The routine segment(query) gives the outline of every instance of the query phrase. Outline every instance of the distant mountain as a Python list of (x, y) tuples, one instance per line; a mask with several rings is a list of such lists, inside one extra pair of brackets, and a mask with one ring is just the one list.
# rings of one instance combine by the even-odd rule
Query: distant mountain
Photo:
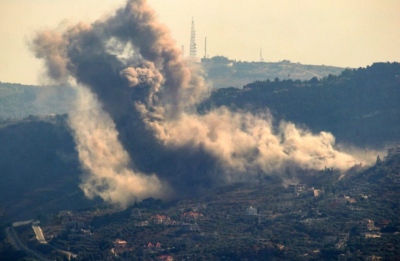
[(76, 94), (73, 88), (66, 86), (40, 86), (24, 85), (12, 83), (4, 83), (0, 82), (0, 120), (13, 119), (20, 119), (32, 115), (36, 115), (63, 114), (69, 111), (73, 100)]
[(293, 80), (273, 80), (259, 81), (246, 85), (243, 89), (235, 88), (226, 88), (215, 90), (209, 99), (199, 106), (199, 110), (203, 111), (212, 107), (227, 106), (232, 109), (254, 111), (269, 109), (276, 119), (288, 120), (301, 125), (305, 125), (314, 132), (329, 131), (336, 135), (337, 141), (359, 146), (374, 147), (380, 148), (387, 145), (400, 142), (400, 63), (376, 63), (366, 68), (347, 69), (337, 76), (331, 75), (319, 79), (315, 77), (307, 81)]
[(328, 74), (336, 75), (340, 74), (345, 68), (321, 65), (305, 65), (298, 63), (292, 63), (286, 60), (279, 62), (246, 62), (231, 60), (222, 56), (216, 56), (211, 58), (204, 58), (201, 60), (201, 64), (205, 71), (207, 80), (212, 82), (213, 87), (217, 88), (230, 87), (236, 87), (241, 88), (245, 85), (252, 82), (257, 81), (273, 80), (277, 78), (283, 80), (287, 79), (298, 80), (308, 80), (314, 77), (321, 78), (330, 75)]
[[(222, 56), (218, 56), (208, 59), (203, 59), (201, 64), (206, 74), (206, 79), (211, 82), (213, 87), (219, 88), (224, 87), (242, 87), (247, 84), (259, 80), (272, 80), (276, 78), (283, 79), (293, 79), (308, 80), (314, 77), (321, 78), (330, 74), (340, 74), (345, 68), (329, 66), (304, 65), (287, 61), (275, 63), (259, 62), (239, 62), (228, 59)], [(68, 86), (42, 86), (24, 85), (16, 83), (6, 83), (0, 82), (0, 121), (10, 119), (21, 119), (30, 115), (36, 116), (40, 115), (61, 114), (67, 113), (70, 109), (76, 96), (75, 90)]]

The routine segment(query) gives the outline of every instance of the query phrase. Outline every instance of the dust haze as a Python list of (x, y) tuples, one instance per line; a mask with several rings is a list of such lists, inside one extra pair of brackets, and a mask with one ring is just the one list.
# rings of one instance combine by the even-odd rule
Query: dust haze
[(76, 82), (79, 93), (74, 109), (70, 114), (69, 124), (73, 130), (77, 149), (84, 172), (81, 187), (88, 197), (100, 196), (105, 201), (125, 206), (147, 197), (167, 198), (194, 195), (210, 188), (232, 182), (255, 179), (261, 175), (280, 175), (287, 166), (317, 169), (329, 167), (345, 170), (359, 163), (367, 163), (360, 157), (337, 149), (333, 135), (326, 132), (314, 134), (289, 122), (275, 122), (268, 111), (255, 115), (248, 112), (231, 111), (223, 107), (199, 114), (195, 107), (210, 95), (210, 88), (197, 65), (181, 56), (181, 50), (176, 45), (167, 27), (158, 21), (155, 11), (143, 0), (130, 0), (110, 17), (99, 20), (92, 24), (79, 24), (60, 30), (38, 32), (32, 42), (32, 49), (36, 56), (44, 61), (48, 77), (53, 81), (61, 83)]

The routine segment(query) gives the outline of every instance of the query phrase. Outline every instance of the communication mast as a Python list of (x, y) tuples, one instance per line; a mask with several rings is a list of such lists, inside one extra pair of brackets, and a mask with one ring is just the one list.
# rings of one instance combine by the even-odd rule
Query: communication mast
[(192, 58), (196, 58), (197, 54), (196, 39), (196, 34), (194, 26), (194, 21), (192, 16), (191, 34), (190, 43), (190, 57)]
[(264, 60), (262, 54), (262, 48), (260, 48), (260, 62), (264, 62)]
[(205, 46), (204, 59), (208, 58), (207, 57), (207, 37), (205, 37)]

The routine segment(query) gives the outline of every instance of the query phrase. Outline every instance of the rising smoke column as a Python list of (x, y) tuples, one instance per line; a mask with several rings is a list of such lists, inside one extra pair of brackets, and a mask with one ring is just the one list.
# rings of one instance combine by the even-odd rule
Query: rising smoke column
[[(133, 106), (127, 92), (130, 88), (126, 77), (131, 80), (136, 76), (143, 78), (141, 69), (125, 68), (125, 64), (110, 53), (106, 45), (107, 38), (111, 35), (105, 33), (104, 25), (100, 22), (92, 25), (81, 24), (68, 28), (65, 32), (49, 31), (39, 32), (33, 42), (32, 47), (38, 58), (43, 58), (48, 71), (48, 75), (52, 80), (63, 83), (73, 78), (80, 84), (85, 84), (103, 100), (102, 106), (97, 101), (88, 89), (80, 89), (75, 111), (71, 111), (69, 123), (73, 130), (79, 156), (83, 169), (88, 172), (83, 178), (82, 188), (88, 197), (100, 196), (106, 201), (125, 206), (134, 201), (153, 196), (163, 198), (170, 196), (168, 184), (164, 184), (153, 174), (145, 174), (133, 169), (133, 165), (128, 154), (120, 142), (114, 121), (123, 120)], [(142, 70), (146, 73), (147, 82), (152, 78), (147, 75), (146, 67), (149, 64), (144, 61)], [(155, 81), (162, 81), (162, 77), (155, 77)], [(155, 83), (149, 82), (154, 90)]]
[[(91, 25), (79, 24), (61, 32), (51, 31), (39, 32), (32, 44), (37, 57), (44, 60), (50, 79), (63, 82), (73, 78), (80, 84), (87, 86), (98, 98), (99, 104), (94, 106), (96, 110), (83, 113), (84, 107), (78, 105), (78, 112), (70, 114), (70, 125), (74, 129), (78, 152), (84, 169), (89, 172), (81, 186), (87, 195), (92, 197), (97, 195), (108, 201), (126, 205), (134, 200), (149, 196), (164, 197), (169, 194), (169, 188), (182, 195), (195, 193), (217, 184), (250, 179), (260, 173), (267, 175), (281, 173), (286, 166), (321, 169), (328, 167), (346, 169), (359, 162), (355, 157), (335, 149), (334, 137), (325, 131), (315, 135), (288, 122), (281, 122), (275, 131), (272, 118), (266, 113), (257, 115), (244, 112), (232, 112), (225, 108), (215, 109), (201, 115), (196, 112), (196, 106), (209, 92), (199, 71), (183, 59), (167, 28), (158, 21), (155, 13), (144, 0), (131, 0), (107, 19), (97, 21)], [(83, 100), (95, 100), (85, 93)]]
[(81, 187), (87, 197), (92, 198), (99, 195), (104, 201), (116, 203), (124, 207), (135, 201), (150, 197), (160, 197), (164, 198), (168, 196), (168, 188), (154, 175), (145, 175), (131, 169), (131, 164), (129, 156), (118, 140), (118, 133), (112, 120), (107, 113), (104, 112), (97, 101), (95, 96), (85, 87), (78, 86), (78, 98), (76, 101), (76, 106), (77, 110), (73, 111), (69, 114), (69, 124), (74, 130), (74, 137), (77, 144), (77, 148), (83, 169), (93, 174), (85, 175)]
[[(172, 118), (178, 117), (182, 110), (187, 109), (198, 101), (205, 88), (204, 84), (202, 84), (202, 78), (197, 76), (197, 74), (189, 69), (186, 63), (182, 58), (180, 49), (172, 38), (168, 29), (164, 25), (157, 21), (156, 13), (147, 3), (145, 0), (137, 0), (135, 1), (128, 1), (127, 5), (116, 12), (115, 16), (109, 19), (106, 23), (106, 27), (108, 32), (122, 42), (127, 42), (136, 47), (142, 58), (154, 64), (154, 67), (158, 69), (164, 77), (163, 86), (160, 96), (162, 100), (160, 105), (166, 110), (165, 116)], [(160, 91), (156, 89), (153, 91)]]

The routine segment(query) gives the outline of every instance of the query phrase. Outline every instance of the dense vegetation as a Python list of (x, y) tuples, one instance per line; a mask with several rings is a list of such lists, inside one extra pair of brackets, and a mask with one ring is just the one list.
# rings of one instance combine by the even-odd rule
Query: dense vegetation
[[(386, 157), (378, 157), (375, 166), (364, 169), (359, 165), (345, 173), (332, 169), (316, 170), (292, 170), (305, 188), (300, 191), (282, 185), (281, 180), (269, 177), (253, 184), (235, 184), (217, 189), (198, 198), (165, 203), (158, 200), (148, 199), (123, 211), (105, 206), (86, 200), (78, 186), (81, 172), (73, 139), (65, 115), (44, 117), (29, 116), (19, 121), (3, 120), (0, 129), (0, 231), (0, 259), (6, 260), (12, 258), (23, 260), (26, 254), (14, 251), (6, 239), (5, 230), (13, 220), (40, 218), (46, 236), (51, 242), (46, 247), (38, 243), (30, 227), (21, 228), (17, 231), (22, 241), (30, 247), (53, 259), (66, 259), (65, 255), (54, 249), (64, 249), (77, 254), (76, 260), (152, 260), (161, 255), (171, 255), (177, 260), (337, 260), (339, 256), (355, 261), (378, 256), (386, 260), (398, 260), (400, 253), (400, 170), (400, 149), (391, 150)], [(364, 147), (377, 147), (400, 142), (400, 63), (378, 63), (366, 68), (344, 71), (338, 76), (330, 75), (321, 79), (314, 78), (308, 81), (290, 80), (259, 81), (249, 84), (242, 89), (230, 88), (216, 90), (209, 99), (199, 106), (199, 111), (204, 112), (213, 107), (227, 106), (234, 110), (245, 110), (254, 112), (269, 109), (277, 120), (289, 120), (307, 127), (314, 131), (329, 130), (336, 136), (338, 141)], [(115, 255), (110, 252), (116, 239), (126, 240), (128, 246)], [(169, 217), (168, 223), (158, 224), (153, 219), (157, 214)], [(257, 215), (247, 215), (246, 211), (251, 205), (258, 209)], [(199, 213), (198, 219), (187, 218), (184, 213)], [(61, 210), (75, 210), (69, 214), (56, 214)], [(160, 243), (161, 248), (149, 247), (149, 243)], [(369, 221), (373, 222), (370, 228), (364, 229)], [(80, 211), (76, 210), (87, 206), (92, 208)], [(321, 193), (316, 196), (314, 188)], [(141, 215), (134, 214), (140, 209)]]
[[(300, 173), (299, 178), (305, 181), (304, 189), (297, 191), (273, 180), (261, 180), (257, 183), (247, 184), (236, 184), (220, 188), (199, 198), (182, 200), (166, 203), (159, 200), (149, 199), (123, 210), (101, 207), (67, 214), (49, 215), (43, 219), (42, 227), (50, 240), (49, 244), (55, 248), (47, 251), (34, 242), (31, 228), (20, 229), (20, 234), (35, 249), (54, 258), (63, 256), (53, 250), (56, 248), (69, 250), (78, 256), (73, 260), (153, 260), (160, 255), (170, 255), (176, 260), (335, 260), (346, 255), (347, 260), (370, 260), (375, 257), (384, 260), (397, 260), (400, 255), (400, 217), (399, 206), (400, 176), (398, 171), (400, 166), (400, 150), (395, 156), (377, 160), (374, 166), (361, 170), (351, 169), (339, 180), (341, 173), (332, 169), (320, 171), (305, 170)], [(116, 240), (124, 240), (127, 245), (114, 254), (109, 250), (114, 249)], [(257, 208), (257, 215), (246, 213), (250, 206)], [(155, 217), (161, 215), (165, 220), (159, 224)], [(314, 193), (316, 188), (321, 192), (318, 196)], [(311, 178), (318, 175), (318, 180)]]
[(72, 102), (76, 94), (74, 89), (66, 86), (34, 86), (0, 82), (0, 123), (11, 120), (19, 119), (33, 115), (33, 116), (55, 114), (63, 114), (67, 112), (73, 104)]
[(398, 142), (400, 137), (400, 63), (377, 63), (366, 68), (352, 69), (347, 69), (338, 76), (330, 75), (319, 80), (315, 77), (308, 81), (290, 80), (259, 81), (246, 85), (243, 89), (229, 88), (216, 90), (209, 99), (200, 106), (200, 112), (216, 106), (227, 106), (233, 109), (249, 110), (254, 112), (268, 108), (276, 119), (282, 119), (294, 122), (301, 125), (305, 125), (313, 131), (330, 131), (336, 136), (337, 141), (360, 146), (380, 148), (391, 143)]
[(30, 219), (42, 213), (47, 213), (51, 211), (58, 211), (65, 208), (79, 208), (90, 202), (84, 198), (83, 193), (78, 187), (81, 172), (74, 142), (66, 122), (66, 115), (39, 119), (32, 116), (25, 120), (7, 124), (0, 128), (0, 189), (1, 193), (0, 202), (0, 219), (8, 219), (12, 217), (14, 221), (26, 218)]

